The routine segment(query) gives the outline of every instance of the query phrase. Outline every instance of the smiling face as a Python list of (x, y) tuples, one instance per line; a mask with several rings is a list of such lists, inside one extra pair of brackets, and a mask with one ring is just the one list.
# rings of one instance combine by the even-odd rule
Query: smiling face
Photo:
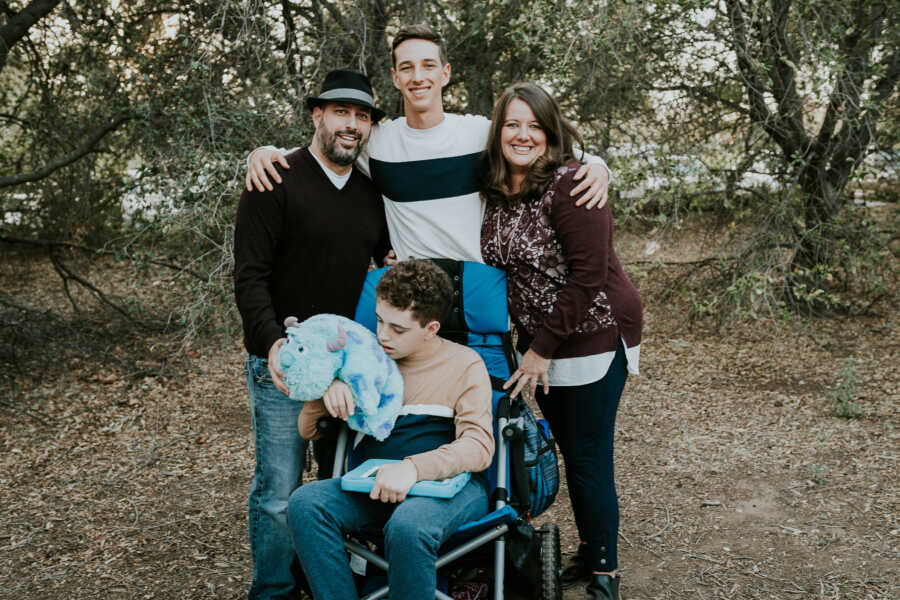
[[(451, 69), (449, 63), (442, 62), (438, 44), (428, 40), (415, 38), (405, 40), (394, 49), (395, 65), (392, 71), (394, 85), (403, 95), (407, 121), (413, 121), (410, 126), (416, 126), (415, 122), (421, 119), (428, 120), (429, 116), (442, 116), (443, 112), (441, 91), (443, 87), (449, 82)], [(428, 123), (427, 127), (437, 123)]]
[(348, 103), (327, 102), (323, 105), (314, 107), (312, 114), (316, 127), (313, 143), (313, 150), (337, 172), (348, 170), (358, 156), (369, 137), (372, 125), (371, 110), (365, 107)]
[(424, 349), (433, 341), (440, 326), (439, 321), (431, 321), (423, 325), (414, 317), (412, 309), (400, 309), (392, 305), (380, 297), (376, 297), (377, 338), (382, 347), (388, 355), (395, 360), (399, 360), (411, 356)]
[(508, 103), (501, 130), (501, 151), (508, 164), (509, 170), (514, 179), (523, 177), (537, 158), (545, 154), (547, 147), (547, 137), (530, 106), (520, 98), (514, 98)]

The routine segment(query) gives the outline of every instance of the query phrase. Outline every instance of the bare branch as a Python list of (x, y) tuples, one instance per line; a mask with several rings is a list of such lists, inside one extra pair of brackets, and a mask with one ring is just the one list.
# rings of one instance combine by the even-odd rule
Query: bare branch
[(292, 7), (288, 0), (281, 0), (282, 15), (282, 19), (285, 24), (284, 51), (287, 70), (292, 75), (297, 75), (297, 70), (294, 55), (294, 49), (297, 45), (296, 36), (296, 25), (294, 19)]
[(119, 116), (110, 123), (96, 131), (82, 145), (70, 152), (52, 160), (40, 168), (32, 172), (0, 177), (0, 188), (12, 186), (43, 179), (55, 171), (68, 165), (78, 160), (93, 150), (95, 145), (105, 136), (116, 129), (122, 124), (134, 118), (131, 114), (124, 114)]
[(48, 14), (59, 4), (62, 0), (34, 0), (18, 13), (11, 17), (7, 23), (0, 28), (0, 72), (5, 66), (7, 57), (10, 50), (16, 43), (24, 37), (32, 26)]
[(69, 281), (75, 282), (93, 294), (101, 303), (106, 305), (119, 313), (129, 321), (135, 323), (143, 328), (153, 330), (158, 330), (158, 327), (152, 327), (143, 321), (136, 319), (124, 308), (114, 302), (109, 298), (98, 288), (89, 281), (73, 272), (58, 256), (51, 252), (50, 257), (52, 263), (59, 276), (62, 278), (65, 292), (75, 311), (79, 312), (77, 304), (70, 293), (69, 286)]
[(747, 37), (747, 27), (745, 22), (742, 8), (737, 0), (728, 0), (727, 4), (729, 20), (732, 29), (734, 50), (736, 54), (739, 69), (744, 79), (743, 83), (749, 97), (751, 114), (755, 120), (761, 123), (769, 122), (771, 116), (763, 95), (763, 87), (753, 67), (751, 58), (752, 54)]
[(648, 86), (646, 89), (654, 91), (682, 91), (699, 98), (716, 102), (741, 114), (747, 115), (751, 114), (749, 109), (740, 103), (726, 98), (719, 94), (710, 86), (706, 86), (683, 84), (668, 86)]
[[(146, 260), (141, 257), (135, 257), (128, 254), (105, 249), (99, 249), (69, 242), (50, 240), (41, 240), (20, 238), (6, 235), (0, 232), (0, 242), (4, 242), (12, 244), (21, 244), (49, 248), (59, 247), (73, 249), (89, 253), (120, 257), (136, 262)], [(207, 281), (211, 275), (198, 272), (184, 266), (164, 261), (149, 258), (148, 263), (181, 272), (189, 274), (202, 281)]]
[(791, 0), (772, 0), (772, 32), (768, 37), (766, 45), (770, 54), (769, 58), (774, 67), (770, 72), (773, 94), (778, 104), (778, 119), (791, 139), (791, 145), (795, 148), (803, 148), (810, 144), (803, 123), (801, 102), (797, 94), (795, 70), (793, 64), (795, 57), (787, 37), (788, 18), (791, 7)]
[(12, 114), (0, 113), (0, 119), (8, 122), (15, 123), (23, 128), (26, 128), (28, 124), (26, 121)]
[(732, 42), (742, 80), (749, 102), (749, 107), (751, 118), (762, 127), (782, 149), (786, 156), (792, 156), (797, 148), (793, 146), (791, 138), (787, 136), (778, 118), (771, 113), (766, 103), (764, 95), (764, 87), (754, 66), (743, 8), (738, 0), (726, 0), (726, 4), (729, 22), (732, 32)]

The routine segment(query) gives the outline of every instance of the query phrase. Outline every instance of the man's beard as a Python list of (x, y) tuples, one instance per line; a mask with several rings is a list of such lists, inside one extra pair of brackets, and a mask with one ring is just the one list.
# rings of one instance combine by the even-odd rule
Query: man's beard
[[(360, 153), (364, 143), (361, 133), (352, 130), (336, 131), (331, 131), (323, 126), (317, 133), (320, 148), (327, 159), (335, 164), (343, 166), (352, 165)], [(338, 133), (353, 135), (357, 137), (358, 143), (354, 149), (348, 150), (342, 147), (336, 137)]]

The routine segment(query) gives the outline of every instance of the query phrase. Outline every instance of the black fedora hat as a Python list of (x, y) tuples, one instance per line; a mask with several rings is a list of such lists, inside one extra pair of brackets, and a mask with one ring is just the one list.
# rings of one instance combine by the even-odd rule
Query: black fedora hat
[(319, 95), (308, 97), (306, 101), (309, 109), (311, 110), (325, 102), (343, 102), (371, 108), (373, 121), (379, 121), (386, 113), (375, 106), (372, 87), (367, 76), (359, 71), (344, 69), (337, 69), (329, 72), (326, 76)]

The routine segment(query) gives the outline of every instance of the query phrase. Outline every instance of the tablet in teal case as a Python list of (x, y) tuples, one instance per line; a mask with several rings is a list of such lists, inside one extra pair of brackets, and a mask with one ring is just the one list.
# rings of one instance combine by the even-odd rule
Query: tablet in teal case
[[(346, 491), (365, 492), (370, 492), (375, 482), (377, 469), (386, 464), (394, 463), (400, 461), (383, 459), (369, 459), (341, 477), (341, 488)], [(470, 478), (470, 473), (465, 472), (450, 478), (441, 480), (425, 480), (415, 483), (409, 491), (409, 495), (428, 496), (442, 498), (450, 498), (456, 495), (466, 484)]]

